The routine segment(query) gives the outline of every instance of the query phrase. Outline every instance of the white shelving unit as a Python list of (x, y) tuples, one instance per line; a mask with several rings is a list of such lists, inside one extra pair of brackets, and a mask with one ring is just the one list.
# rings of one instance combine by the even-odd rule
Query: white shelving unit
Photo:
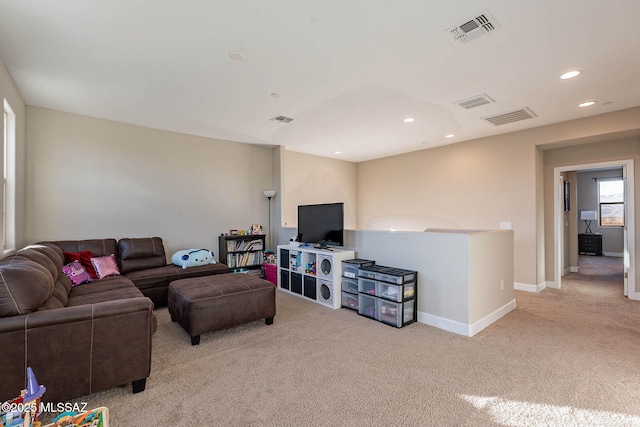
[(342, 261), (355, 258), (355, 251), (336, 248), (326, 249), (317, 249), (310, 246), (301, 246), (281, 245), (277, 247), (278, 265), (278, 288), (288, 293), (312, 300), (322, 305), (335, 309), (341, 308), (341, 289)]

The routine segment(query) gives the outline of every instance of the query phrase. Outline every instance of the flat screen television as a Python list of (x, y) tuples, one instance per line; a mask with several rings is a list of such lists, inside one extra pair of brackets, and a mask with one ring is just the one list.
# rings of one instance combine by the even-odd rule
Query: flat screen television
[(298, 240), (301, 242), (318, 245), (321, 247), (328, 246), (344, 246), (344, 203), (331, 203), (329, 204), (298, 205)]

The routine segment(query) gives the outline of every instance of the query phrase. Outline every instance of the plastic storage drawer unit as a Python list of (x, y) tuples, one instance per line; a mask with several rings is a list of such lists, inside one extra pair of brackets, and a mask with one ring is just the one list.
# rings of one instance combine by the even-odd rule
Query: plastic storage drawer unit
[(415, 300), (399, 303), (388, 301), (381, 299), (377, 299), (377, 320), (399, 328), (411, 323), (415, 322)]
[(351, 279), (343, 277), (342, 280), (342, 291), (351, 293), (356, 294), (358, 293), (358, 280), (356, 279)]
[(401, 285), (399, 285), (377, 281), (377, 286), (376, 295), (382, 298), (394, 301), (399, 302), (405, 301), (414, 297), (415, 293), (415, 282), (406, 283)]
[(359, 299), (358, 295), (350, 294), (351, 293), (342, 292), (342, 298), (341, 303), (342, 307), (349, 308), (349, 309), (358, 310), (359, 306)]
[(376, 304), (377, 299), (376, 297), (370, 296), (363, 294), (358, 294), (359, 301), (358, 312), (359, 314), (373, 319), (377, 319), (377, 302)]
[(370, 260), (358, 259), (353, 259), (349, 260), (342, 261), (342, 273), (343, 277), (352, 278), (358, 279), (359, 274), (359, 268), (366, 267), (375, 265), (375, 261)]

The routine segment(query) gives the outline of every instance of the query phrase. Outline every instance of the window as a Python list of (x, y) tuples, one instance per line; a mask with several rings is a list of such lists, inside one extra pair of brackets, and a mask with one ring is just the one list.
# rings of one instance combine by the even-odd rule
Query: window
[(5, 254), (15, 249), (15, 138), (16, 120), (14, 112), (5, 98), (4, 103), (3, 138), (3, 157), (2, 210), (3, 215), (2, 232), (2, 248)]
[(599, 181), (598, 182), (599, 218), (600, 226), (607, 227), (623, 227), (625, 218), (624, 182), (623, 179), (608, 179)]

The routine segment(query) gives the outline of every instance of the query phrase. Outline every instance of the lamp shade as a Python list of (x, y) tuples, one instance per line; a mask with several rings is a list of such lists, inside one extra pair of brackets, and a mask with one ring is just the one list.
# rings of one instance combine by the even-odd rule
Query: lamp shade
[(580, 220), (597, 220), (597, 212), (595, 211), (581, 211), (580, 216)]
[(276, 192), (275, 190), (263, 190), (263, 193), (265, 197), (270, 198), (274, 196), (275, 196)]

